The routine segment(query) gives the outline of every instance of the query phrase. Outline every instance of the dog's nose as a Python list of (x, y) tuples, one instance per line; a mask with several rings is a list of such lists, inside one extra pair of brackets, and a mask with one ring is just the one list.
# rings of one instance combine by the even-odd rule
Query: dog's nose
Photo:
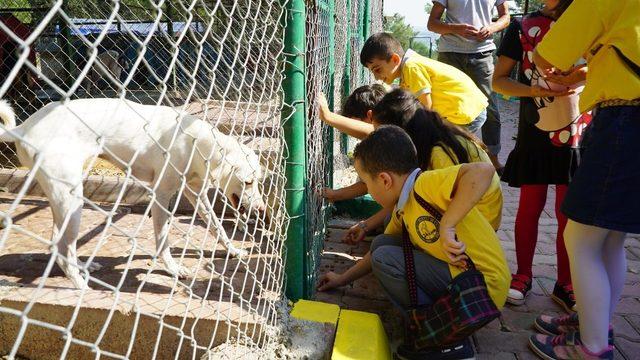
[(262, 213), (266, 211), (266, 205), (263, 204), (257, 207), (257, 211)]

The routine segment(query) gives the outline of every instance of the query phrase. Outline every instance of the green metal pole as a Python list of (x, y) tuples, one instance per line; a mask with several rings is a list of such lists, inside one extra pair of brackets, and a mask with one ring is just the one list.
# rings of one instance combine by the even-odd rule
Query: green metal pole
[[(351, 91), (351, 66), (352, 48), (351, 50), (352, 42), (351, 17), (350, 13), (352, 0), (346, 0), (347, 31), (346, 36), (346, 42), (347, 40), (345, 55), (345, 70), (343, 76), (343, 97), (350, 95)], [(346, 155), (348, 151), (348, 137), (345, 133), (340, 138), (340, 149), (342, 154)]]
[(371, 33), (371, 13), (370, 0), (365, 0), (364, 19), (364, 41), (370, 37)]
[[(335, 78), (335, 0), (328, 0), (328, 14), (329, 20), (328, 24), (329, 28), (329, 56), (328, 60), (329, 82), (329, 92), (327, 95), (330, 108), (334, 110), (335, 102), (335, 86), (334, 82)], [(327, 177), (326, 182), (329, 188), (333, 188), (334, 166), (334, 148), (333, 144), (334, 140), (334, 131), (333, 127), (328, 127), (328, 155), (329, 161), (327, 167)]]
[(282, 116), (284, 135), (288, 150), (288, 156), (285, 169), (286, 181), (286, 209), (290, 218), (286, 241), (287, 250), (285, 270), (287, 275), (286, 294), (289, 299), (296, 300), (304, 297), (305, 235), (305, 180), (306, 158), (305, 129), (305, 61), (304, 57), (305, 45), (305, 0), (282, 0), (286, 7), (286, 21), (284, 51), (285, 57), (285, 77), (283, 81), (284, 101)]
[[(362, 45), (369, 38), (371, 30), (371, 17), (370, 0), (364, 0), (364, 7), (362, 13), (363, 28), (362, 29)], [(362, 66), (362, 76), (361, 78), (363, 82), (367, 79), (366, 74), (366, 69)]]

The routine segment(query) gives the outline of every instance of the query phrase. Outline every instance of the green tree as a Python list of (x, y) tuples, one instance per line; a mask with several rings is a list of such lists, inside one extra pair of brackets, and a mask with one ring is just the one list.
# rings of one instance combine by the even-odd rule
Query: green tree
[(410, 48), (424, 56), (429, 56), (434, 57), (438, 55), (433, 49), (430, 55), (429, 45), (419, 40), (413, 38), (419, 34), (408, 24), (406, 24), (404, 17), (396, 13), (392, 16), (386, 16), (385, 19), (384, 30), (391, 33), (401, 44), (404, 50)]
[(426, 13), (429, 14), (430, 14), (431, 11), (433, 6), (433, 2), (430, 0), (428, 0), (426, 3), (424, 8)]
[[(542, 7), (543, 5), (543, 1), (541, 0), (528, 0), (528, 8), (528, 12), (531, 12)], [(525, 4), (527, 0), (515, 0), (516, 3), (523, 12), (525, 9)]]
[(429, 45), (423, 42), (419, 41), (414, 41), (412, 44), (411, 49), (424, 56), (433, 58), (437, 58), (437, 51), (433, 49), (435, 45), (430, 52)]
[(385, 31), (389, 32), (401, 43), (402, 47), (406, 49), (410, 46), (411, 39), (417, 35), (417, 32), (413, 30), (411, 26), (405, 23), (405, 18), (397, 13), (393, 15), (385, 17), (384, 28)]

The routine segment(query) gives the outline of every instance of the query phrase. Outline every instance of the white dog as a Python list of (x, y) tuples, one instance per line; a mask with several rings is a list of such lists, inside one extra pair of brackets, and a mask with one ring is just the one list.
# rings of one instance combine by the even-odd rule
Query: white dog
[(135, 178), (149, 183), (155, 191), (151, 212), (156, 238), (156, 251), (170, 274), (181, 277), (187, 276), (189, 271), (175, 262), (170, 253), (167, 237), (169, 227), (167, 210), (172, 196), (181, 189), (183, 178), (187, 186), (181, 191), (204, 220), (211, 219), (213, 236), (218, 235), (231, 256), (246, 256), (246, 251), (233, 247), (213, 209), (207, 194), (208, 187), (217, 186), (236, 208), (264, 211), (265, 204), (258, 186), (262, 176), (261, 168), (258, 157), (251, 149), (219, 131), (206, 122), (166, 106), (148, 106), (121, 99), (79, 99), (70, 101), (65, 105), (59, 102), (50, 103), (32, 115), (21, 126), (15, 127), (14, 113), (6, 102), (0, 100), (0, 117), (9, 131), (0, 130), (0, 141), (15, 142), (19, 159), (23, 165), (36, 170), (35, 178), (50, 201), (54, 222), (53, 241), (60, 255), (56, 261), (78, 289), (87, 286), (78, 270), (94, 270), (100, 267), (95, 263), (85, 265), (77, 260), (76, 245), (83, 203), (82, 192), (83, 163), (95, 155), (106, 158), (125, 171), (129, 168)]

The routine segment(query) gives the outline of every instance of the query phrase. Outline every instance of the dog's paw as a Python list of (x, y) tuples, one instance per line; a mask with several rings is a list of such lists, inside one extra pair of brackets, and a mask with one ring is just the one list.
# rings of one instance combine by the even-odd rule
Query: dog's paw
[(85, 282), (84, 278), (78, 274), (77, 278), (76, 276), (71, 276), (70, 279), (72, 282), (75, 288), (79, 290), (86, 290), (90, 289), (87, 282)]
[(242, 258), (246, 257), (249, 255), (248, 251), (244, 250), (245, 249), (230, 248), (229, 247), (228, 252), (231, 257)]
[[(95, 261), (88, 265), (87, 270), (90, 272), (98, 271), (98, 270), (102, 269), (103, 266), (99, 263)], [(79, 269), (83, 269), (85, 267), (86, 263), (78, 260), (77, 262), (78, 264)]]
[(176, 266), (171, 266), (166, 268), (167, 271), (173, 276), (177, 276), (177, 277), (182, 279), (187, 278), (191, 276), (191, 272), (187, 267), (179, 265), (174, 265)]

